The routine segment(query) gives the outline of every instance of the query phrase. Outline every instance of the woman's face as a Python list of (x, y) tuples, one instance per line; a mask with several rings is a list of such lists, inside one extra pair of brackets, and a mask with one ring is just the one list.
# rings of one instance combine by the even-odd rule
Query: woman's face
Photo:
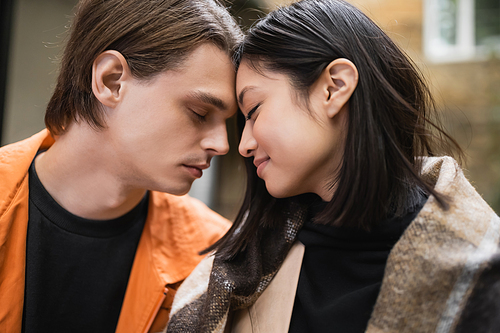
[(325, 110), (325, 102), (328, 98), (328, 92), (315, 83), (310, 90), (308, 110), (304, 102), (298, 101), (298, 95), (289, 82), (288, 76), (263, 70), (261, 75), (250, 67), (248, 62), (243, 60), (237, 73), (236, 90), (242, 114), (247, 118), (239, 147), (239, 153), (245, 157), (253, 156), (258, 176), (265, 181), (267, 189), (272, 196), (282, 198), (311, 192), (317, 194), (325, 201), (330, 201), (334, 190), (331, 185), (342, 159), (344, 131), (346, 122), (347, 110), (342, 110), (336, 117), (330, 118)]

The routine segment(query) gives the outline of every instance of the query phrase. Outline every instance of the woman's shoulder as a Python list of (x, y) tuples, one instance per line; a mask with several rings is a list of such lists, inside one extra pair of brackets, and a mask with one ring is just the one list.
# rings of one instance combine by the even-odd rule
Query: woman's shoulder
[(457, 163), (450, 157), (426, 158), (423, 162), (423, 175), (433, 180), (435, 190), (449, 198), (449, 209), (444, 209), (431, 194), (421, 210), (392, 250), (388, 260), (380, 293), (370, 322), (369, 327), (389, 327), (397, 331), (403, 331), (409, 327), (422, 327), (422, 331), (433, 331), (437, 327), (446, 327), (456, 324), (473, 291), (477, 288), (477, 277), (484, 275), (486, 269), (497, 257), (500, 234), (500, 219), (466, 179)]
[[(475, 189), (465, 176), (462, 170), (456, 161), (452, 158), (447, 156), (441, 157), (424, 157), (422, 162), (422, 176), (432, 183), (435, 190), (444, 196), (448, 201), (449, 207), (443, 208), (433, 196), (429, 197), (416, 219), (424, 220), (428, 223), (433, 222), (446, 228), (456, 229), (459, 234), (461, 230), (468, 235), (463, 235), (463, 239), (469, 239), (475, 243), (474, 239), (478, 237), (481, 238), (484, 233), (489, 227), (492, 221), (499, 217)], [(476, 237), (470, 234), (475, 229), (480, 234)]]

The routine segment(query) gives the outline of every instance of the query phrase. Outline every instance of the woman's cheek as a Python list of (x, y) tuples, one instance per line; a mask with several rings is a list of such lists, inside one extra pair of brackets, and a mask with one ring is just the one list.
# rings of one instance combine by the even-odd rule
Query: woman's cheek
[(254, 137), (261, 150), (263, 150), (267, 155), (271, 152), (268, 150), (272, 150), (275, 144), (274, 140), (275, 136), (275, 132), (276, 128), (271, 127), (266, 124), (262, 122), (255, 127), (254, 128)]
[(253, 136), (259, 146), (260, 146), (261, 138), (261, 123), (256, 123), (258, 122), (254, 123), (252, 131)]

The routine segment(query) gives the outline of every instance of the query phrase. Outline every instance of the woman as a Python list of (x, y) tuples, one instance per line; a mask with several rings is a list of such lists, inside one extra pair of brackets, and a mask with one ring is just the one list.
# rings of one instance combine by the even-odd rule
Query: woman
[(495, 255), (499, 238), (500, 219), (467, 182), (451, 154), (461, 157), (462, 151), (434, 120), (434, 103), (421, 75), (406, 55), (369, 19), (352, 5), (340, 0), (305, 0), (272, 12), (249, 31), (236, 58), (238, 69), (236, 89), (240, 108), (239, 125), (242, 134), (239, 151), (246, 159), (248, 181), (245, 200), (231, 230), (209, 250), (217, 250), (204, 261), (178, 291), (168, 330), (174, 332), (416, 332), (485, 332), (496, 326), (494, 311), (489, 315), (483, 308), (495, 309), (497, 292), (492, 281), (499, 275)]

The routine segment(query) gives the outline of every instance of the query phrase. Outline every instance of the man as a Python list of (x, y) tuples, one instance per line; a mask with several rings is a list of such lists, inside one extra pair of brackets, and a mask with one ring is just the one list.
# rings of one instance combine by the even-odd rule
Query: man
[(46, 129), (26, 140), (0, 148), (0, 332), (140, 332), (157, 331), (165, 326), (175, 290), (201, 259), (198, 252), (216, 241), (228, 229), (228, 221), (210, 210), (200, 202), (186, 196), (193, 182), (208, 167), (213, 156), (228, 153), (228, 144), (225, 123), (237, 110), (234, 92), (235, 71), (230, 59), (241, 33), (227, 11), (213, 0), (82, 0), (78, 5), (68, 41), (62, 59), (57, 85), (47, 108)]

